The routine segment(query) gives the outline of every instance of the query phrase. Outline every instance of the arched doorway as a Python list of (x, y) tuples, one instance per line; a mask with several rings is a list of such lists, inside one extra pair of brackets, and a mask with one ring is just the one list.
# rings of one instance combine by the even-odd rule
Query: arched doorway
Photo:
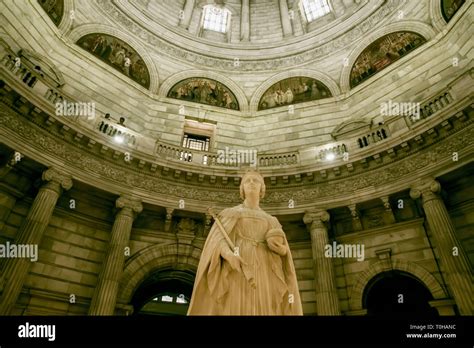
[(195, 274), (186, 270), (177, 270), (168, 268), (158, 270), (150, 274), (139, 286), (133, 296), (131, 303), (134, 308), (134, 315), (144, 316), (145, 315), (162, 315), (166, 316), (181, 315), (186, 315), (189, 306), (189, 302), (192, 292)]
[(432, 317), (438, 315), (437, 310), (429, 305), (429, 301), (433, 300), (433, 296), (423, 283), (411, 274), (400, 271), (393, 270), (380, 273), (371, 279), (364, 290), (363, 297), (363, 307), (367, 309), (367, 315), (374, 315), (407, 318), (411, 315)]

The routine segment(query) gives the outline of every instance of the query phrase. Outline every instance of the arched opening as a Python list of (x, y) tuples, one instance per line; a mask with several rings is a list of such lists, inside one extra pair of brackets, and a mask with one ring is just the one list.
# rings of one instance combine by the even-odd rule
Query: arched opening
[(433, 297), (429, 290), (415, 277), (408, 273), (400, 271), (388, 271), (379, 274), (371, 279), (364, 290), (363, 297), (363, 307), (367, 309), (367, 314), (372, 315), (396, 317), (405, 318), (411, 315), (433, 317), (438, 315), (437, 310), (429, 305), (429, 301), (433, 300)]
[(142, 316), (153, 315), (171, 316), (186, 315), (189, 306), (189, 302), (192, 292), (195, 275), (193, 272), (183, 270), (165, 269), (161, 269), (152, 273), (143, 281), (135, 292), (131, 302), (134, 308), (134, 315)]

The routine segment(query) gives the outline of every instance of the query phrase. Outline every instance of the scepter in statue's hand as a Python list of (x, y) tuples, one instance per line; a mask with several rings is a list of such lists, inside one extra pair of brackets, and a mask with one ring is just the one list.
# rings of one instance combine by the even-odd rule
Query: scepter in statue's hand
[(230, 250), (225, 251), (221, 254), (224, 259), (229, 262), (232, 268), (237, 271), (241, 269), (247, 281), (249, 281), (250, 285), (254, 288), (256, 287), (255, 279), (248, 268), (246, 263), (239, 254), (239, 248), (235, 246), (222, 224), (215, 213), (213, 211), (211, 207), (209, 207), (208, 212), (214, 219), (218, 227), (227, 243), (230, 248)]

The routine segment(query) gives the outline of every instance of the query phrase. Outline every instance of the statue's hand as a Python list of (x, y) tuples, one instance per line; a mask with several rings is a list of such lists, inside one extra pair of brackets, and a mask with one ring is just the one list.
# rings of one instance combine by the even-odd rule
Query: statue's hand
[(229, 250), (229, 251), (224, 252), (221, 254), (224, 259), (229, 263), (233, 271), (240, 271), (242, 265), (246, 265), (246, 262), (238, 255)]
[(269, 238), (267, 241), (267, 243), (270, 249), (271, 250), (281, 256), (285, 256), (287, 252), (287, 250), (286, 245), (278, 242), (278, 239), (274, 238)]

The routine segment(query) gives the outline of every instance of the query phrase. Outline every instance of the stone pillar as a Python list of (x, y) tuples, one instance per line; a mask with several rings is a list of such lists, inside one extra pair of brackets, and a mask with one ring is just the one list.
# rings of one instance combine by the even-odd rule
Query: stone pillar
[[(56, 205), (57, 201), (63, 190), (69, 190), (72, 186), (72, 180), (70, 176), (62, 173), (56, 169), (51, 168), (42, 173), (42, 180), (46, 182), (40, 189), (33, 202), (26, 218), (20, 227), (14, 242), (15, 245), (33, 245), (38, 246), (42, 239), (43, 234), (47, 227)], [(4, 286), (0, 302), (0, 315), (8, 315), (13, 308), (21, 291), (28, 272), (31, 260), (23, 258), (13, 258), (5, 260), (3, 278)]]
[(109, 248), (106, 255), (89, 311), (89, 315), (113, 315), (116, 304), (120, 278), (121, 278), (125, 261), (125, 248), (128, 246), (133, 222), (136, 215), (141, 212), (143, 208), (141, 202), (130, 197), (122, 196), (116, 200), (116, 207), (120, 209), (116, 216), (112, 230)]
[(284, 37), (288, 36), (292, 34), (292, 27), (289, 15), (287, 0), (279, 0), (279, 4), (281, 20), (283, 32)]
[(357, 208), (356, 209), (356, 204), (353, 204), (348, 206), (349, 210), (350, 208), (352, 218), (352, 222), (353, 230), (356, 231), (360, 231), (363, 229), (362, 224), (360, 218), (360, 214)]
[(328, 212), (323, 210), (308, 211), (304, 216), (304, 222), (308, 227), (311, 237), (315, 274), (316, 303), (318, 315), (340, 315), (340, 311), (335, 279), (335, 274), (332, 261), (330, 258), (325, 257), (325, 246), (329, 244), (328, 231), (325, 222), (328, 222), (330, 217)]
[(181, 19), (179, 25), (184, 28), (188, 30), (192, 16), (195, 5), (195, 0), (186, 0), (186, 2), (182, 13), (181, 14)]
[(250, 7), (249, 0), (242, 0), (241, 15), (241, 41), (249, 41), (250, 37)]
[[(455, 300), (461, 315), (473, 315), (472, 299), (473, 295), (472, 280), (468, 259), (457, 238), (455, 233), (455, 229), (444, 203), (439, 194), (441, 190), (441, 185), (435, 179), (429, 178), (424, 180), (410, 190), (410, 196), (414, 199), (421, 197), (423, 207), (433, 238), (439, 256), (442, 269), (448, 284), (448, 287)], [(457, 248), (457, 255), (455, 255), (453, 248)]]

